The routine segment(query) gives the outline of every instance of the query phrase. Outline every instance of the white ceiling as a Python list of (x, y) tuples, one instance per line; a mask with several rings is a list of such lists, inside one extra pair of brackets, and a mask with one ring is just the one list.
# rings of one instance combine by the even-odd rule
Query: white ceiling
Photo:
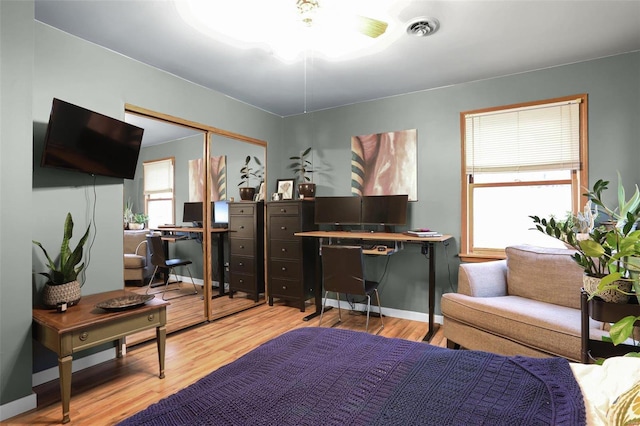
[[(304, 60), (286, 64), (262, 49), (241, 50), (207, 37), (187, 25), (178, 14), (172, 1), (136, 0), (123, 1), (103, 0), (35, 0), (35, 16), (37, 20), (117, 52), (280, 116), (287, 116), (439, 87), (534, 70), (640, 50), (640, 0), (568, 1), (519, 0), (503, 1), (443, 1), (399, 0), (394, 2), (394, 14), (388, 33), (405, 30), (407, 24), (417, 17), (436, 17), (440, 23), (440, 29), (430, 37), (421, 38), (403, 35), (382, 52), (339, 62), (316, 58), (307, 59), (306, 82)], [(248, 22), (247, 31), (259, 31), (260, 22)], [(393, 29), (394, 22), (402, 28)]]

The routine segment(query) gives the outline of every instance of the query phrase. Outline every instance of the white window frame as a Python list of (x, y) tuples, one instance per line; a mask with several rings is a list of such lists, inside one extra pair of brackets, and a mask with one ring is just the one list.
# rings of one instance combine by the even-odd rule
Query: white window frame
[[(474, 247), (473, 237), (474, 233), (473, 224), (473, 194), (475, 188), (496, 188), (510, 186), (516, 187), (521, 186), (571, 184), (571, 208), (574, 213), (580, 210), (582, 205), (586, 202), (586, 198), (582, 196), (588, 183), (588, 165), (587, 94), (581, 94), (558, 98), (518, 104), (461, 112), (460, 117), (462, 152), (461, 180), (462, 184), (461, 198), (462, 212), (460, 257), (464, 261), (480, 261), (504, 258), (504, 249)], [(577, 160), (575, 154), (563, 165), (551, 164), (543, 159), (539, 162), (523, 166), (532, 170), (541, 170), (558, 168), (571, 169), (570, 178), (563, 180), (508, 182), (474, 183), (473, 172), (477, 164), (468, 164), (476, 160), (469, 152), (473, 137), (468, 130), (473, 117), (514, 112), (567, 104), (572, 103), (577, 104), (579, 116), (578, 129), (578, 147)], [(488, 143), (489, 148), (498, 148), (493, 155), (488, 157), (486, 162), (480, 159), (480, 170), (488, 171), (494, 166), (498, 170), (510, 170), (500, 160), (493, 162), (492, 156), (499, 157), (504, 153), (499, 146), (492, 146)], [(486, 225), (500, 228), (499, 222)], [(564, 154), (553, 153), (554, 158)], [(530, 158), (528, 154), (521, 158)], [(549, 149), (555, 149), (551, 144)], [(506, 162), (510, 161), (507, 155)], [(538, 152), (540, 147), (536, 145)]]

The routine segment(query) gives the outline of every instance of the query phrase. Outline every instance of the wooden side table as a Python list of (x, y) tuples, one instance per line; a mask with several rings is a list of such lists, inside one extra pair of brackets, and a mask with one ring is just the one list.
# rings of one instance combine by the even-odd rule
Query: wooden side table
[(157, 298), (151, 300), (144, 305), (129, 309), (117, 311), (107, 311), (94, 305), (109, 299), (134, 294), (123, 290), (117, 290), (82, 297), (78, 304), (69, 308), (66, 312), (60, 313), (50, 309), (33, 308), (33, 337), (58, 355), (58, 360), (63, 417), (62, 423), (70, 422), (69, 411), (70, 403), (73, 354), (82, 350), (112, 341), (118, 340), (116, 356), (121, 357), (125, 336), (155, 327), (159, 361), (159, 379), (164, 378), (165, 341), (166, 337), (166, 307), (169, 303)]

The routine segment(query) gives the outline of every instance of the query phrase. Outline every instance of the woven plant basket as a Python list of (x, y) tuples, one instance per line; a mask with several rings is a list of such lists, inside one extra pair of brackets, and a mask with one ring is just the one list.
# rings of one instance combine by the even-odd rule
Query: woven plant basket
[(81, 290), (80, 283), (76, 280), (60, 285), (53, 285), (45, 284), (43, 291), (43, 302), (46, 307), (52, 308), (56, 308), (59, 303), (67, 302), (67, 306), (72, 306), (78, 303), (81, 298)]
[[(608, 290), (597, 294), (604, 302), (624, 304), (629, 301), (629, 296), (618, 291), (614, 290)], [(593, 277), (588, 275), (583, 275), (583, 287), (588, 294), (593, 294), (596, 290), (602, 278)], [(631, 292), (631, 282), (629, 281), (620, 280), (615, 282), (620, 289), (626, 292)]]

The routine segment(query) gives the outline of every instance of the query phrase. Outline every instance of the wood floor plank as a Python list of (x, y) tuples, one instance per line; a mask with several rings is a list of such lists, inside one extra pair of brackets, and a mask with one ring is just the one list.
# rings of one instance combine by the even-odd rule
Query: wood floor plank
[[(165, 379), (158, 379), (158, 364), (156, 344), (150, 341), (128, 347), (125, 357), (108, 361), (73, 374), (70, 414), (72, 425), (112, 425), (191, 384), (223, 365), (233, 361), (263, 343), (287, 331), (298, 328), (318, 326), (318, 318), (308, 321), (302, 321), (313, 309), (312, 305), (304, 314), (299, 309), (276, 302), (273, 307), (263, 304), (239, 313), (167, 335)], [(59, 424), (62, 417), (58, 379), (34, 388), (38, 401), (38, 408), (2, 422), (8, 425), (42, 425)], [(385, 327), (380, 335), (419, 341), (427, 331), (427, 323), (385, 317)], [(364, 331), (366, 317), (362, 315), (351, 315), (343, 311), (343, 322), (335, 327)], [(323, 320), (323, 326), (333, 324), (337, 319), (337, 308), (327, 312)], [(447, 344), (439, 330), (431, 341), (440, 347)], [(377, 329), (380, 318), (370, 318), (370, 330)]]

